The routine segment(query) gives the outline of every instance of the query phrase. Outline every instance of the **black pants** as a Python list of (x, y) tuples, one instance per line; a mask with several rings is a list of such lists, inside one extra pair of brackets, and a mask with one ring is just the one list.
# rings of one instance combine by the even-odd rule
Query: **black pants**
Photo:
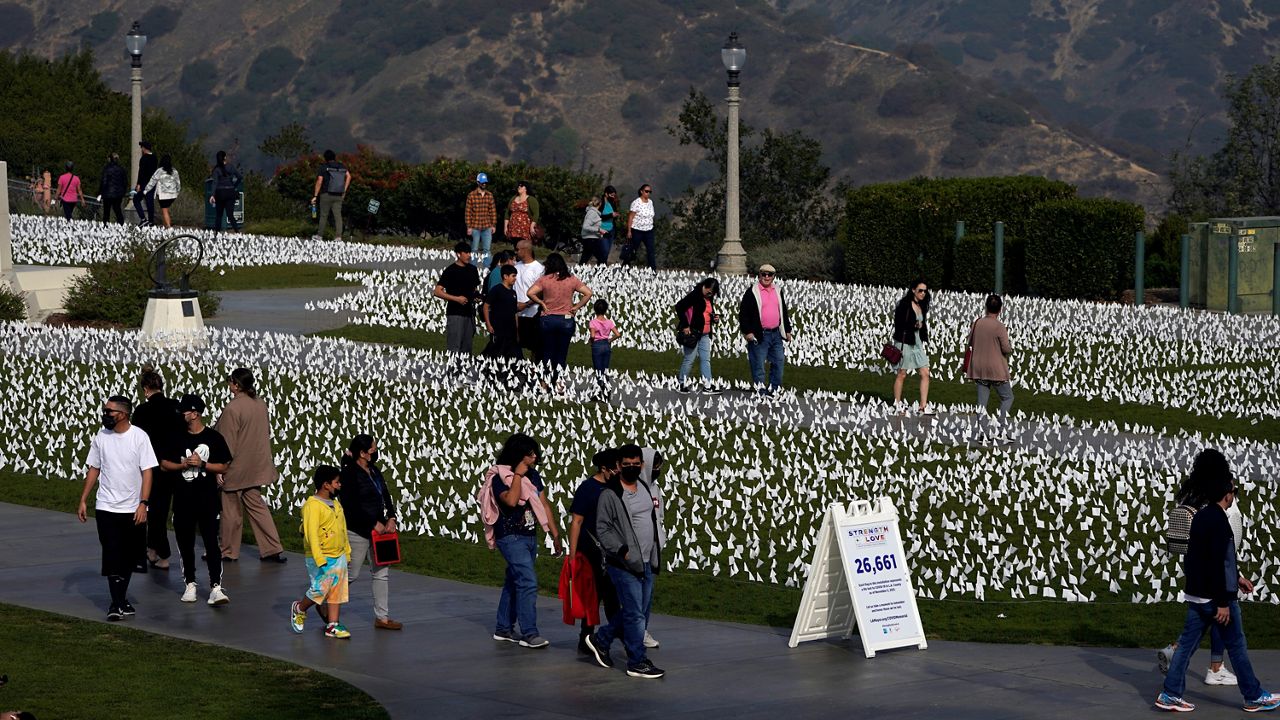
[(541, 317), (537, 315), (532, 317), (518, 316), (518, 326), (520, 346), (528, 350), (532, 361), (537, 362), (542, 359), (542, 342)]
[(143, 527), (135, 523), (133, 513), (114, 513), (101, 510), (95, 512), (95, 520), (102, 551), (101, 574), (107, 577), (112, 607), (120, 607), (127, 603), (126, 595), (135, 564), (140, 552), (140, 546), (144, 538)]
[[(592, 543), (591, 538), (580, 536), (579, 550), (588, 558), (592, 568), (595, 587), (597, 595), (603, 606), (604, 614), (601, 619), (606, 622), (621, 610), (615, 589), (598, 555), (586, 549), (582, 542)], [(582, 638), (594, 632), (595, 626), (589, 625), (584, 618), (581, 622), (580, 637)]]
[(205, 557), (211, 584), (220, 584), (222, 567), (221, 554), (218, 540), (221, 499), (216, 483), (210, 478), (188, 482), (180, 476), (176, 479), (173, 490), (174, 522), (175, 536), (182, 562), (182, 569), (185, 583), (195, 582), (196, 577), (195, 560), (195, 534), (198, 527), (205, 550)]
[(146, 547), (155, 551), (158, 557), (167, 559), (172, 555), (168, 535), (168, 519), (172, 500), (175, 477), (172, 473), (155, 470), (153, 474), (153, 482), (149, 498), (150, 502), (148, 513)]
[(116, 218), (116, 222), (120, 224), (124, 224), (124, 216), (122, 206), (124, 197), (103, 197), (102, 201), (103, 205), (103, 223), (106, 224), (110, 222), (109, 218), (113, 211)]
[(155, 217), (154, 203), (155, 193), (154, 189), (151, 193), (145, 193), (139, 192), (134, 195), (133, 202), (135, 210), (139, 217), (140, 222), (150, 222), (154, 225)]
[(70, 202), (63, 200), (61, 202), (64, 218), (69, 220), (72, 219), (74, 212), (79, 202)]
[(239, 227), (236, 223), (234, 216), (234, 207), (235, 203), (238, 198), (238, 193), (233, 190), (217, 190), (215, 193), (215, 215), (214, 228), (216, 232), (222, 230), (222, 219), (225, 212), (229, 227), (234, 231), (238, 231)]

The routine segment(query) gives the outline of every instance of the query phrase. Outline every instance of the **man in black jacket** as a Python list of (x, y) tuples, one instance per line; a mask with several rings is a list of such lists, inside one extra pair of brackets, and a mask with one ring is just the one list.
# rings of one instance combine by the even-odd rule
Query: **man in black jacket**
[(158, 167), (158, 161), (152, 150), (152, 146), (149, 141), (143, 140), (139, 144), (142, 153), (139, 160), (137, 175), (137, 183), (134, 189), (135, 193), (133, 199), (135, 209), (138, 214), (140, 226), (150, 225), (154, 223), (154, 201), (155, 191), (148, 193), (143, 192)]
[(1184, 562), (1185, 581), (1184, 598), (1188, 608), (1184, 627), (1162, 689), (1155, 702), (1157, 709), (1189, 713), (1195, 707), (1183, 699), (1186, 669), (1204, 633), (1212, 623), (1219, 623), (1221, 637), (1236, 673), (1246, 712), (1272, 711), (1280, 707), (1280, 697), (1263, 690), (1254, 672), (1248, 655), (1236, 590), (1253, 591), (1253, 583), (1238, 573), (1232, 532), (1225, 511), (1235, 500), (1237, 489), (1224, 457), (1220, 463), (1222, 470), (1207, 482), (1208, 497), (1218, 498), (1197, 512), (1191, 526), (1187, 552)]
[(124, 224), (122, 205), (127, 187), (127, 175), (125, 170), (119, 163), (119, 156), (116, 152), (109, 156), (108, 161), (101, 174), (100, 187), (100, 193), (103, 209), (103, 224), (109, 223), (110, 214), (114, 212), (118, 224)]
[[(146, 432), (158, 459), (165, 455), (174, 436), (180, 436), (186, 432), (187, 425), (178, 407), (178, 400), (165, 396), (163, 379), (153, 366), (145, 365), (140, 373), (139, 384), (144, 400), (133, 412), (133, 424)], [(150, 502), (145, 529), (145, 560), (158, 569), (169, 569), (171, 550), (168, 536), (168, 519), (176, 481), (175, 474), (158, 466), (153, 470)], [(146, 572), (146, 564), (141, 558), (138, 563), (142, 572)]]

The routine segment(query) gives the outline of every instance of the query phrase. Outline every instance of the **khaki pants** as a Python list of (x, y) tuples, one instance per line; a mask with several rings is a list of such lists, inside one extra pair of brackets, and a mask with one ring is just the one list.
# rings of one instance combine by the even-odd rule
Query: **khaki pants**
[(222, 491), (221, 498), (220, 544), (223, 557), (234, 559), (239, 559), (243, 523), (242, 508), (248, 513), (250, 525), (259, 548), (260, 557), (265, 557), (281, 553), (283, 549), (270, 511), (262, 497), (259, 486), (240, 490)]
[(343, 232), (342, 201), (343, 195), (333, 195), (325, 192), (318, 198), (318, 213), (319, 217), (318, 234), (323, 236), (330, 211), (333, 215), (336, 239), (341, 239)]
[(366, 559), (370, 562), (375, 618), (386, 621), (389, 617), (389, 565), (377, 566), (372, 564), (371, 540), (362, 537), (355, 533), (348, 531), (348, 538), (351, 548), (351, 559), (348, 568), (350, 582), (355, 583), (361, 576), (361, 571)]

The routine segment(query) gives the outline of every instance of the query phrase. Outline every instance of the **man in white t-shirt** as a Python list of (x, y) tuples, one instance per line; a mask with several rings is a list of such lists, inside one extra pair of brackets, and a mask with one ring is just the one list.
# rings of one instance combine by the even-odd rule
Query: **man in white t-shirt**
[(627, 223), (627, 258), (623, 264), (629, 264), (635, 257), (641, 242), (646, 246), (648, 267), (656, 272), (655, 233), (654, 229), (655, 213), (654, 204), (651, 199), (652, 187), (646, 183), (640, 187), (637, 198), (631, 202)]
[(529, 350), (531, 359), (535, 362), (541, 360), (541, 331), (539, 315), (540, 307), (529, 300), (528, 291), (544, 275), (544, 265), (534, 258), (532, 241), (523, 238), (516, 245), (517, 262), (515, 266), (517, 271), (517, 276), (514, 288), (516, 294), (518, 315), (517, 332), (521, 347)]
[(96, 484), (95, 517), (102, 553), (101, 574), (107, 577), (111, 600), (107, 619), (115, 622), (137, 613), (127, 598), (127, 590), (136, 560), (143, 551), (153, 468), (158, 465), (150, 440), (145, 431), (130, 424), (132, 401), (117, 394), (103, 404), (101, 422), (103, 427), (93, 437), (87, 459), (86, 479), (76, 515), (82, 523), (87, 521), (87, 497)]

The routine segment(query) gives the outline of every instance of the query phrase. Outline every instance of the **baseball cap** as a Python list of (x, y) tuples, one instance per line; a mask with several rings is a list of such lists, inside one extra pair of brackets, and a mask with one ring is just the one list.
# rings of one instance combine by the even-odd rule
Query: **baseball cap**
[(480, 184), (484, 184), (488, 183), (488, 179), (487, 174), (482, 172), (478, 174), (476, 178), (476, 182)]
[(775, 268), (770, 264), (761, 264), (757, 272), (764, 273), (772, 273), (776, 274)]
[(205, 410), (206, 406), (202, 398), (196, 394), (184, 394), (181, 398), (178, 404), (179, 412), (184, 413), (190, 411), (201, 413)]
[(148, 140), (144, 140), (139, 142), (139, 146), (148, 150), (152, 150), (152, 145)]

